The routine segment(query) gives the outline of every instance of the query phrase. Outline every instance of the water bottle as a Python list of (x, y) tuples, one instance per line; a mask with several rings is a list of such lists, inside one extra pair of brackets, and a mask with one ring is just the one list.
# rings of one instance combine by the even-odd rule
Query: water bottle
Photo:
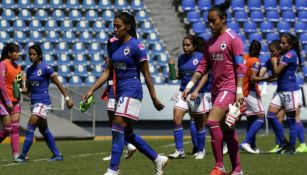
[(20, 99), (20, 89), (19, 84), (17, 80), (14, 80), (13, 85), (13, 94), (14, 98), (19, 99)]
[(175, 63), (173, 58), (170, 58), (169, 65), (170, 79), (172, 80), (176, 80), (176, 76)]

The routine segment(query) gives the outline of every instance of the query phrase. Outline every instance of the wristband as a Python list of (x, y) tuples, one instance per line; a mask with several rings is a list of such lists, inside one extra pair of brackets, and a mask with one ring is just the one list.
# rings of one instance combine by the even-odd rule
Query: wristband
[(190, 81), (189, 82), (186, 87), (186, 89), (190, 89), (194, 86), (194, 82)]
[(22, 92), (22, 90), (23, 89), (19, 88), (19, 91)]
[(70, 99), (69, 95), (68, 97), (67, 95), (65, 98), (65, 101), (69, 101)]
[(240, 93), (244, 94), (243, 93), (242, 87), (237, 87), (236, 94), (242, 94)]

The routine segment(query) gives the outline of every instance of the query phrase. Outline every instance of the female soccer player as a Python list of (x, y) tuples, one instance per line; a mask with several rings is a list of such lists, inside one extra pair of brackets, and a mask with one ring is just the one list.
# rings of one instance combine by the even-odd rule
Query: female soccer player
[(65, 98), (66, 104), (70, 110), (73, 106), (73, 102), (67, 94), (65, 89), (57, 77), (56, 73), (54, 72), (52, 68), (47, 65), (43, 62), (43, 54), (40, 46), (36, 45), (31, 45), (28, 52), (30, 60), (32, 64), (27, 70), (27, 88), (23, 92), (31, 91), (31, 109), (32, 113), (27, 126), (26, 137), (24, 142), (22, 151), (18, 159), (19, 162), (23, 162), (26, 161), (26, 157), (29, 150), (33, 142), (34, 132), (38, 126), (40, 132), (43, 136), (49, 148), (53, 155), (50, 159), (50, 161), (59, 161), (64, 160), (60, 152), (56, 146), (54, 138), (48, 127), (47, 120), (47, 116), (48, 112), (51, 108), (51, 101), (48, 90), (50, 80), (52, 80), (57, 86)]
[[(11, 144), (13, 156), (13, 160), (17, 161), (19, 153), (19, 127), (20, 113), (21, 111), (18, 94), (19, 88), (17, 84), (24, 86), (25, 84), (21, 67), (16, 63), (20, 56), (20, 47), (13, 43), (9, 43), (3, 48), (0, 61), (0, 118), (2, 123), (3, 129), (0, 135), (0, 143), (9, 135), (11, 134)], [(14, 94), (14, 88), (17, 93)]]
[[(208, 117), (207, 123), (211, 136), (211, 143), (216, 163), (210, 174), (213, 175), (225, 175), (226, 173), (224, 166), (223, 160), (222, 145), (223, 137), (227, 144), (232, 165), (231, 175), (242, 175), (243, 173), (240, 162), (239, 149), (239, 144), (236, 132), (225, 124), (224, 120), (229, 106), (236, 102), (239, 104), (243, 104), (244, 97), (242, 88), (243, 84), (243, 78), (246, 71), (246, 68), (243, 61), (243, 44), (239, 36), (232, 30), (227, 28), (226, 24), (227, 16), (226, 10), (230, 7), (230, 1), (226, 0), (225, 2), (219, 5), (216, 5), (210, 8), (208, 15), (208, 23), (213, 35), (206, 43), (203, 58), (192, 78), (183, 93), (183, 98), (187, 97), (188, 93), (197, 81), (210, 69), (212, 70), (212, 93), (211, 91), (213, 106)], [(222, 132), (221, 126), (225, 128)]]
[[(174, 132), (174, 136), (176, 147), (175, 153), (169, 155), (170, 158), (182, 158), (186, 156), (183, 149), (183, 130), (182, 121), (185, 114), (189, 112), (191, 117), (196, 123), (197, 132), (196, 137), (196, 141), (192, 144), (197, 147), (197, 152), (195, 155), (195, 159), (203, 159), (205, 155), (205, 151), (204, 149), (205, 143), (205, 139), (206, 131), (204, 125), (204, 121), (207, 116), (207, 114), (211, 108), (211, 93), (210, 95), (211, 87), (209, 83), (204, 86), (208, 79), (208, 75), (204, 76), (197, 86), (195, 85), (191, 91), (190, 100), (186, 101), (182, 100), (182, 92), (192, 77), (193, 73), (201, 61), (202, 57), (202, 53), (199, 52), (203, 50), (201, 43), (198, 42), (198, 38), (195, 36), (189, 35), (184, 37), (183, 42), (183, 49), (184, 53), (179, 57), (178, 62), (178, 79), (181, 79), (181, 83), (176, 102), (174, 106), (173, 113), (173, 120), (175, 125)], [(193, 140), (193, 134), (192, 136), (192, 142)]]
[(110, 165), (105, 175), (115, 175), (119, 174), (119, 167), (120, 159), (124, 146), (125, 140), (133, 145), (142, 153), (155, 163), (155, 174), (159, 175), (163, 174), (163, 170), (168, 160), (167, 156), (160, 156), (139, 136), (133, 133), (133, 125), (136, 120), (138, 120), (141, 104), (141, 100), (143, 96), (140, 75), (141, 71), (144, 76), (153, 104), (158, 111), (162, 110), (164, 107), (159, 100), (156, 95), (149, 71), (146, 51), (144, 45), (137, 40), (136, 29), (136, 25), (134, 17), (127, 12), (121, 12), (115, 15), (113, 23), (116, 40), (112, 40), (109, 52), (111, 62), (98, 80), (84, 96), (83, 100), (87, 100), (90, 95), (108, 79), (110, 71), (114, 68), (115, 78), (116, 78), (115, 91), (114, 93), (116, 101), (116, 107), (114, 111), (114, 116), (112, 122), (112, 153)]

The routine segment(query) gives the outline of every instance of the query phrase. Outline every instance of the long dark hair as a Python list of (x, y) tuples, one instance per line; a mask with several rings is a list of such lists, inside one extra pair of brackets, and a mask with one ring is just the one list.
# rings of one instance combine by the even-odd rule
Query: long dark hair
[(20, 51), (20, 48), (17, 44), (13, 43), (8, 43), (3, 49), (1, 55), (0, 61), (4, 61), (2, 60), (7, 59), (9, 58), (9, 54), (14, 53), (12, 52)]
[(216, 5), (212, 6), (209, 10), (209, 12), (212, 11), (217, 11), (218, 14), (220, 18), (226, 17), (224, 18), (226, 19), (225, 21), (226, 23), (227, 18), (227, 14), (226, 10), (230, 7), (230, 0), (225, 0), (224, 3), (223, 3)]
[(195, 46), (195, 50), (193, 51), (203, 52), (204, 46), (205, 41), (200, 37), (193, 35), (186, 35), (183, 40), (188, 39), (192, 42), (193, 46)]
[(35, 44), (31, 46), (30, 45), (29, 50), (32, 49), (36, 51), (37, 55), (40, 59), (41, 62), (43, 58), (42, 51), (41, 47), (38, 45)]
[(249, 56), (252, 57), (256, 57), (258, 58), (260, 54), (261, 48), (261, 44), (260, 42), (256, 40), (252, 40), (252, 41), (249, 48)]
[(300, 52), (300, 46), (299, 41), (297, 37), (289, 33), (285, 33), (287, 34), (283, 34), (282, 37), (286, 37), (288, 42), (291, 47), (291, 49), (295, 50), (296, 53), (298, 57), (299, 61), (299, 71), (301, 71), (302, 67), (302, 62)]
[(124, 11), (122, 12), (121, 12), (115, 15), (115, 19), (117, 18), (121, 19), (124, 23), (124, 24), (129, 25), (131, 26), (129, 31), (128, 32), (131, 36), (137, 38), (136, 27), (136, 22), (134, 16), (129, 13), (129, 12)]

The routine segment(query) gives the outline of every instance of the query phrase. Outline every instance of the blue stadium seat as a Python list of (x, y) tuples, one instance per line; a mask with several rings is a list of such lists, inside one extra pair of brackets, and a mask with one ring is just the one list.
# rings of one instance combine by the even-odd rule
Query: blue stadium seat
[[(208, 11), (203, 11), (202, 13), (202, 17), (203, 21), (208, 22)], [(227, 17), (227, 19), (228, 19), (228, 18)]]
[(244, 22), (248, 21), (248, 14), (244, 11), (236, 11), (234, 17), (236, 20), (236, 21), (240, 22)]
[(293, 4), (292, 0), (279, 0), (279, 4), (280, 10), (284, 11), (285, 10), (291, 10), (292, 12), (292, 8)]
[(78, 76), (75, 75), (69, 78), (69, 85), (74, 86), (82, 86), (83, 84), (81, 78)]
[(101, 53), (101, 48), (100, 43), (96, 42), (93, 42), (89, 44), (88, 47), (88, 54), (94, 55), (93, 54)]
[(245, 22), (243, 26), (244, 26), (243, 29), (245, 33), (253, 33), (257, 32), (257, 27), (256, 23), (249, 21), (250, 22)]
[(113, 7), (112, 2), (109, 0), (99, 0), (98, 5), (98, 9), (107, 10), (114, 8)]
[(41, 44), (41, 46), (42, 50), (44, 54), (52, 54), (50, 55), (54, 54), (54, 50), (53, 45), (49, 42), (47, 41)]
[(30, 34), (30, 40), (31, 42), (40, 43), (44, 42), (44, 37), (42, 37), (41, 32), (37, 31), (31, 31)]
[(277, 0), (265, 0), (263, 6), (264, 4), (264, 8), (266, 11), (273, 10), (277, 11), (278, 9), (277, 10), (278, 5), (277, 4)]
[(14, 21), (16, 18), (16, 16), (13, 10), (11, 9), (3, 9), (2, 14), (2, 18), (9, 21)]
[(100, 53), (93, 53), (90, 58), (90, 63), (93, 65), (102, 64), (103, 62), (102, 56), (101, 53), (100, 55), (101, 51), (100, 49)]
[(100, 31), (96, 36), (95, 40), (96, 38), (96, 42), (102, 43), (106, 44), (108, 40), (108, 36), (107, 33), (103, 32), (105, 31)]
[(248, 3), (248, 9), (251, 11), (261, 11), (261, 0), (249, 0)]
[(94, 66), (93, 64), (92, 74), (96, 76), (96, 77), (101, 76), (101, 75), (103, 71), (102, 64), (95, 64)]
[(307, 10), (301, 10), (303, 11), (299, 11), (297, 17), (298, 17), (298, 21), (300, 21), (307, 22)]
[(69, 50), (68, 46), (66, 42), (59, 42), (58, 44), (57, 42), (56, 50), (58, 54), (70, 54), (70, 48)]
[(28, 9), (32, 8), (32, 4), (31, 4), (30, 0), (18, 0), (18, 2), (17, 6), (20, 10), (23, 9)]
[(203, 11), (207, 11), (211, 8), (212, 4), (211, 5), (211, 0), (198, 0), (198, 6), (199, 10)]
[(88, 85), (93, 85), (97, 80), (96, 76), (92, 75), (90, 75), (86, 77), (85, 80), (85, 84)]
[(307, 77), (307, 66), (304, 66), (303, 69), (304, 76)]
[(132, 0), (130, 4), (131, 9), (135, 11), (144, 10), (145, 8), (144, 2), (141, 1), (143, 0)]
[(74, 9), (70, 11), (68, 16), (70, 20), (75, 21), (80, 21), (82, 19), (82, 15), (81, 12), (75, 9)]
[(1, 19), (0, 22), (0, 31), (10, 31), (11, 29), (10, 23), (6, 20), (5, 19)]
[(92, 0), (84, 0), (82, 3), (82, 8), (89, 10), (90, 9), (96, 9), (97, 7), (96, 2)]
[(71, 43), (75, 43), (76, 41), (75, 33), (71, 31), (65, 31), (62, 36), (62, 41), (64, 42)]
[(144, 33), (150, 33), (155, 31), (155, 29), (151, 22), (147, 21), (146, 21), (142, 23), (140, 28), (138, 30), (139, 32)]
[(47, 2), (47, 0), (35, 0), (33, 6), (34, 8), (39, 9), (44, 9), (49, 8), (49, 6)]
[(58, 64), (56, 62), (53, 55), (49, 54), (44, 54), (44, 56), (43, 61), (48, 65), (53, 66)]
[(77, 54), (86, 54), (87, 50), (85, 48), (83, 43), (81, 42), (77, 42), (73, 45), (72, 49), (72, 53)]
[(259, 11), (258, 10), (250, 12), (251, 21), (258, 22), (262, 22), (264, 18), (263, 15), (262, 11)]
[(239, 37), (240, 37), (244, 44), (245, 42), (246, 44), (246, 39), (245, 34), (240, 32), (241, 33), (237, 33)]
[(74, 54), (73, 57), (73, 64), (76, 65), (76, 64), (79, 65), (79, 64), (82, 65), (86, 65), (87, 64), (87, 60), (85, 56), (86, 55), (80, 54)]
[(199, 11), (188, 11), (187, 14), (187, 20), (189, 23), (200, 22), (201, 20), (201, 16)]
[(0, 3), (3, 9), (12, 9), (16, 8), (16, 4), (15, 4), (14, 0), (5, 0)]
[(214, 2), (215, 5), (220, 5), (218, 4), (224, 3), (225, 0), (215, 0), (215, 4)]
[(30, 11), (26, 9), (22, 9), (20, 12), (19, 10), (18, 19), (25, 21), (31, 21), (32, 20), (32, 16)]
[(279, 34), (277, 33), (269, 33), (266, 35), (266, 39), (268, 44), (272, 42), (274, 40), (279, 40), (280, 38)]
[(18, 43), (22, 43), (23, 44), (28, 42), (28, 39), (25, 33), (21, 31), (14, 31), (13, 41)]
[(244, 0), (235, 0), (231, 1), (231, 6), (234, 11), (244, 11), (245, 9), (245, 7)]
[(196, 6), (195, 1), (193, 0), (182, 0), (181, 5), (181, 9), (184, 11), (188, 11), (197, 9), (195, 8)]
[(206, 26), (205, 28), (206, 24), (203, 22), (196, 22), (198, 23), (193, 23), (192, 26), (193, 31), (197, 34), (201, 33), (205, 33), (206, 31)]
[(60, 40), (60, 38), (57, 32), (55, 31), (47, 31), (46, 34), (46, 41), (53, 43), (58, 43)]
[(260, 26), (260, 31), (266, 33), (274, 32), (274, 26), (272, 22), (265, 21), (261, 23)]
[(88, 72), (85, 64), (82, 64), (74, 63), (74, 75), (76, 75), (80, 77), (86, 77), (88, 74)]
[(208, 32), (204, 33), (200, 33), (198, 36), (202, 38), (206, 41), (212, 37), (211, 33), (206, 33)]
[(100, 20), (95, 20), (97, 21), (94, 21), (92, 29), (93, 32), (98, 32), (106, 30), (105, 23)]
[(43, 9), (38, 9), (40, 10), (36, 11), (35, 16), (35, 18), (41, 21), (47, 21), (49, 18), (49, 16), (47, 12)]
[(240, 31), (240, 28), (239, 23), (238, 23), (235, 21), (230, 21), (232, 22), (227, 22), (227, 27), (232, 29), (233, 30), (237, 33), (241, 32)]
[(95, 21), (99, 20), (99, 18), (98, 13), (94, 10), (91, 9), (91, 10), (86, 11), (85, 18), (87, 20), (91, 22), (91, 21)]
[(93, 38), (90, 32), (86, 31), (82, 32), (81, 31), (79, 38), (79, 42), (86, 43), (91, 43), (93, 39)]
[(6, 43), (12, 42), (11, 41), (11, 39), (9, 35), (6, 31), (0, 31), (0, 38), (1, 42)]
[(68, 84), (66, 79), (60, 75), (57, 76), (57, 77), (62, 84), (62, 85), (66, 86)]
[(66, 65), (62, 64), (64, 65), (59, 65), (58, 68), (58, 73), (60, 76), (67, 77), (71, 76), (71, 74), (72, 74), (70, 69), (68, 65)]
[(64, 12), (60, 9), (56, 9), (56, 10), (52, 12), (51, 18), (56, 21), (62, 22), (63, 20), (64, 18), (65, 20), (65, 16)]
[(63, 0), (50, 0), (49, 3), (49, 8), (54, 9), (62, 9), (66, 6), (65, 5), (62, 1)]
[(163, 77), (161, 77), (158, 75), (152, 75), (152, 77), (154, 84), (164, 84), (164, 82), (162, 78)]
[(165, 53), (165, 50), (162, 44), (160, 43), (153, 45), (153, 48), (151, 50), (151, 54), (154, 55), (158, 55), (162, 53)]
[(300, 38), (300, 42), (304, 44), (307, 44), (307, 33), (302, 33), (299, 38)]
[(282, 17), (283, 21), (290, 22), (295, 22), (296, 15), (295, 15), (293, 11), (287, 10), (282, 12)]
[(272, 11), (274, 10), (270, 11), (267, 11), (266, 13), (266, 17), (267, 21), (272, 22), (279, 22), (280, 21), (279, 17), (280, 18), (278, 11)]
[[(114, 28), (113, 23), (110, 22), (107, 27), (105, 31), (106, 32), (108, 32), (108, 34), (112, 35), (114, 31)], [(137, 29), (138, 31), (141, 29)]]
[(64, 53), (60, 53), (62, 54), (58, 54), (57, 57), (57, 61), (59, 65), (65, 65), (69, 66), (71, 63), (70, 57), (66, 54)]
[(105, 10), (102, 15), (102, 19), (104, 19), (104, 20), (109, 22), (113, 22), (115, 15), (113, 11), (109, 10)]
[(162, 53), (158, 55), (157, 60), (157, 64), (160, 65), (167, 65), (169, 60), (169, 58), (167, 54)]
[(151, 74), (152, 75), (156, 74), (157, 72), (155, 66), (153, 64), (149, 64), (148, 67), (149, 67), (149, 71)]
[(45, 26), (45, 30), (48, 31), (58, 31), (59, 29), (59, 28), (56, 21), (52, 19), (51, 19), (47, 21), (46, 20)]
[(81, 6), (78, 0), (66, 0), (66, 8), (71, 9), (80, 9), (81, 7)]
[(295, 6), (297, 10), (301, 11), (302, 10), (306, 11), (307, 9), (307, 5), (306, 0), (295, 0)]
[(75, 30), (73, 24), (72, 20), (68, 19), (64, 19), (66, 20), (62, 21), (60, 28), (60, 29), (62, 32), (67, 31), (74, 31)]
[(155, 44), (159, 42), (161, 42), (161, 40), (159, 36), (156, 32), (151, 32), (153, 33), (149, 33), (146, 38), (146, 40), (148, 44)]
[(277, 24), (277, 28), (278, 32), (284, 33), (288, 33), (291, 32), (291, 27), (289, 23), (287, 22), (280, 22)]
[(300, 33), (307, 32), (307, 24), (304, 22), (298, 22), (294, 23), (294, 30), (296, 33)]
[(125, 10), (130, 8), (126, 0), (115, 0), (114, 4), (114, 8), (118, 10)]
[(89, 22), (85, 20), (81, 20), (77, 23), (76, 30), (80, 32), (88, 31), (90, 29)]
[(139, 10), (141, 11), (137, 11), (135, 17), (136, 21), (140, 22), (149, 21), (150, 19), (149, 14), (144, 10)]
[(268, 53), (268, 44), (266, 43), (261, 43), (261, 53), (264, 54)]
[(262, 40), (262, 35), (258, 33), (251, 33), (249, 36), (249, 41), (251, 44), (252, 40), (256, 40), (260, 42), (261, 44)]
[(260, 62), (263, 63), (264, 63), (271, 58), (269, 54), (267, 54), (269, 53), (265, 54), (260, 55), (259, 59), (260, 57)]

